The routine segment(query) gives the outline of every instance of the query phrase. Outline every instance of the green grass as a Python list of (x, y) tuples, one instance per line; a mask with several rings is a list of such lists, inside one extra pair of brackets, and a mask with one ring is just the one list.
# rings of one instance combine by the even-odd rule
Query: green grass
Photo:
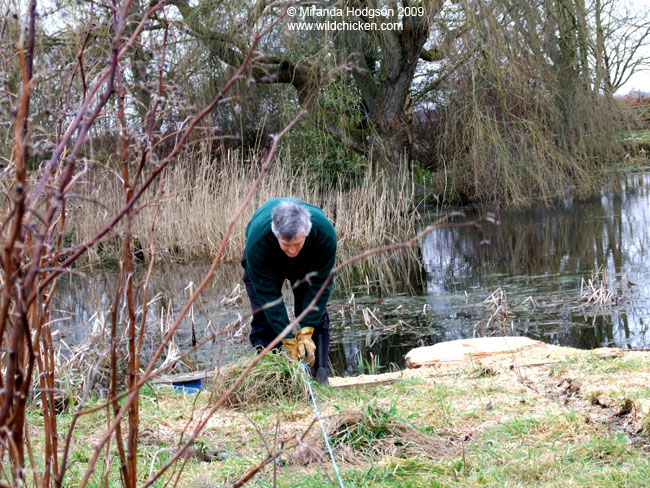
[(650, 367), (650, 359), (633, 358), (629, 359), (622, 357), (599, 359), (594, 357), (584, 362), (583, 371), (604, 373), (607, 374), (622, 371), (627, 371), (631, 372), (636, 371), (647, 371)]
[(650, 129), (645, 129), (643, 130), (638, 130), (630, 131), (624, 139), (626, 141), (633, 141), (638, 144), (650, 145)]
[[(500, 446), (488, 444), (468, 449), (462, 456), (434, 463), (415, 458), (406, 459), (384, 458), (379, 462), (360, 467), (343, 470), (342, 477), (346, 487), (368, 488), (373, 487), (481, 487), (645, 487), (650, 486), (650, 465), (643, 452), (629, 446), (621, 436), (611, 435), (572, 445), (562, 445), (550, 450), (545, 448)], [(297, 478), (288, 471), (280, 471), (278, 487), (330, 487), (337, 486), (331, 467), (326, 474), (319, 470)], [(272, 487), (272, 481), (268, 479), (259, 479), (250, 484), (254, 487)]]
[(502, 442), (517, 440), (522, 440), (526, 438), (540, 426), (540, 422), (536, 419), (524, 418), (518, 418), (501, 424), (500, 424), (491, 429), (488, 433), (489, 435), (498, 437), (499, 441)]
[(376, 404), (368, 404), (361, 412), (360, 418), (354, 422), (346, 423), (332, 439), (333, 445), (346, 445), (357, 451), (361, 451), (376, 444), (380, 440), (393, 434), (396, 426), (399, 426), (403, 421), (398, 415), (395, 405), (385, 408), (378, 407)]
[[(648, 358), (637, 354), (603, 359), (588, 355), (538, 370), (511, 371), (503, 368), (486, 375), (475, 365), (431, 379), (406, 379), (378, 386), (341, 389), (314, 385), (321, 413), (328, 428), (346, 487), (650, 487), (650, 456), (616, 427), (617, 419), (593, 420), (583, 406), (593, 407), (586, 386), (591, 385), (594, 396), (605, 395), (617, 405), (650, 397), (650, 390), (642, 381), (629, 382), (647, 369)], [(208, 463), (192, 456), (185, 465), (178, 486), (194, 488), (229, 486), (261, 462), (273, 445), (277, 425), (280, 439), (291, 440), (313, 421), (313, 409), (310, 399), (271, 395), (254, 395), (255, 401), (240, 403), (236, 409), (220, 408), (192, 447), (203, 452), (216, 450), (222, 453), (218, 459)], [(141, 425), (138, 467), (140, 485), (170, 458), (182, 435), (185, 440), (191, 430), (184, 430), (190, 421), (202, 418), (214, 400), (207, 391), (196, 396), (177, 393), (167, 386), (144, 390), (141, 399)], [(65, 486), (78, 486), (106, 420), (106, 410), (82, 417), (76, 428)], [(295, 449), (282, 455), (289, 463), (277, 468), (278, 487), (338, 487), (329, 457), (315, 464), (303, 465), (292, 461)], [(548, 393), (548, 389), (570, 376), (579, 378), (586, 388), (569, 403)], [(40, 435), (44, 424), (35, 402), (27, 413), (37, 466), (42, 469)], [(246, 486), (273, 487), (273, 464), (264, 467)], [(120, 486), (119, 460), (112, 441), (108, 486)], [(306, 438), (311, 445), (325, 450), (319, 427), (315, 425)], [(102, 486), (104, 452), (88, 486)], [(68, 410), (58, 416), (60, 440), (73, 417)], [(650, 416), (638, 419), (639, 427), (650, 437)], [(171, 476), (171, 472), (153, 485), (162, 488)], [(263, 365), (285, 371), (286, 365)], [(94, 398), (88, 406), (98, 405), (101, 400)], [(620, 422), (634, 420), (631, 414)]]

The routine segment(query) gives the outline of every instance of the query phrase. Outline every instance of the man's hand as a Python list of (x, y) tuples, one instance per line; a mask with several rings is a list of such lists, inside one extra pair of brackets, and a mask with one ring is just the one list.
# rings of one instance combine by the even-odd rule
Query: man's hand
[(299, 360), (311, 367), (315, 360), (315, 355), (316, 347), (312, 339), (313, 327), (304, 327), (297, 332), (294, 338), (281, 340), (290, 358), (295, 360)]
[(297, 341), (294, 337), (289, 339), (283, 339), (282, 342), (286, 351), (288, 356), (293, 360), (297, 360), (298, 354), (298, 346)]
[(298, 358), (306, 363), (310, 367), (314, 364), (316, 347), (312, 339), (312, 336), (314, 329), (313, 327), (304, 327), (296, 333), (295, 337), (298, 347)]

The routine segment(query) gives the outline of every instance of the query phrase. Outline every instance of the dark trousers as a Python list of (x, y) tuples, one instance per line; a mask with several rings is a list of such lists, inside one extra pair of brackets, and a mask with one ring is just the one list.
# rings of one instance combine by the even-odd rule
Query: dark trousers
[[(246, 256), (244, 252), (241, 262), (244, 269), (243, 279), (253, 311), (258, 310), (253, 316), (251, 327), (250, 340), (253, 347), (265, 347), (273, 341), (277, 335), (275, 331), (268, 322), (257, 297), (246, 269)], [(330, 322), (329, 315), (326, 308), (319, 323), (314, 329), (312, 340), (316, 346), (315, 361), (311, 369), (312, 376), (315, 376), (316, 371), (321, 367), (325, 368), (329, 372), (328, 358), (330, 341)], [(303, 297), (305, 292), (309, 289), (309, 285), (305, 282), (293, 290), (294, 298), (294, 311), (296, 317), (303, 311)], [(296, 278), (296, 281), (301, 278)]]

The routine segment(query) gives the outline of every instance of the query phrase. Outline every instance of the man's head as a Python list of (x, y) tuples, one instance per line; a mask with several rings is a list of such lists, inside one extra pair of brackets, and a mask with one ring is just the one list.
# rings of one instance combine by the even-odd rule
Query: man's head
[(272, 231), (277, 238), (282, 251), (288, 256), (292, 258), (297, 256), (301, 250), (311, 229), (310, 213), (305, 207), (293, 201), (288, 200), (280, 202), (273, 210), (272, 215)]

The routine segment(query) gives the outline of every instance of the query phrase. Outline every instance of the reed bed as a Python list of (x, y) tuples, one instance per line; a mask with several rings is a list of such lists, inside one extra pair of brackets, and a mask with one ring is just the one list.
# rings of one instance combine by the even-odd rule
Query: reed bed
[[(259, 172), (259, 161), (254, 158), (244, 159), (238, 152), (231, 152), (219, 160), (213, 160), (208, 146), (187, 154), (166, 173), (162, 189), (152, 188), (141, 200), (147, 203), (138, 208), (131, 225), (137, 256), (149, 260), (149, 239), (155, 216), (153, 239), (156, 256), (186, 260), (212, 256), (216, 253), (229, 221), (238, 208)], [(279, 161), (266, 176), (247, 209), (237, 223), (224, 255), (224, 261), (235, 262), (240, 259), (245, 243), (245, 227), (254, 211), (268, 199), (283, 196), (293, 196), (320, 206), (334, 224), (338, 237), (338, 257), (342, 260), (371, 248), (404, 240), (417, 231), (417, 221), (411, 181), (406, 173), (388, 179), (369, 172), (355, 188), (320, 190), (313, 175), (305, 171), (289, 174), (289, 165)], [(89, 240), (124, 203), (122, 181), (109, 166), (97, 164), (73, 190), (83, 204), (71, 205), (67, 240), (72, 244)], [(377, 255), (341, 273), (338, 280), (343, 289), (358, 286), (386, 291), (402, 290), (405, 283), (410, 288), (423, 280), (418, 251), (411, 249), (389, 254)], [(118, 258), (121, 249), (117, 234), (88, 251), (88, 260), (95, 263)]]

